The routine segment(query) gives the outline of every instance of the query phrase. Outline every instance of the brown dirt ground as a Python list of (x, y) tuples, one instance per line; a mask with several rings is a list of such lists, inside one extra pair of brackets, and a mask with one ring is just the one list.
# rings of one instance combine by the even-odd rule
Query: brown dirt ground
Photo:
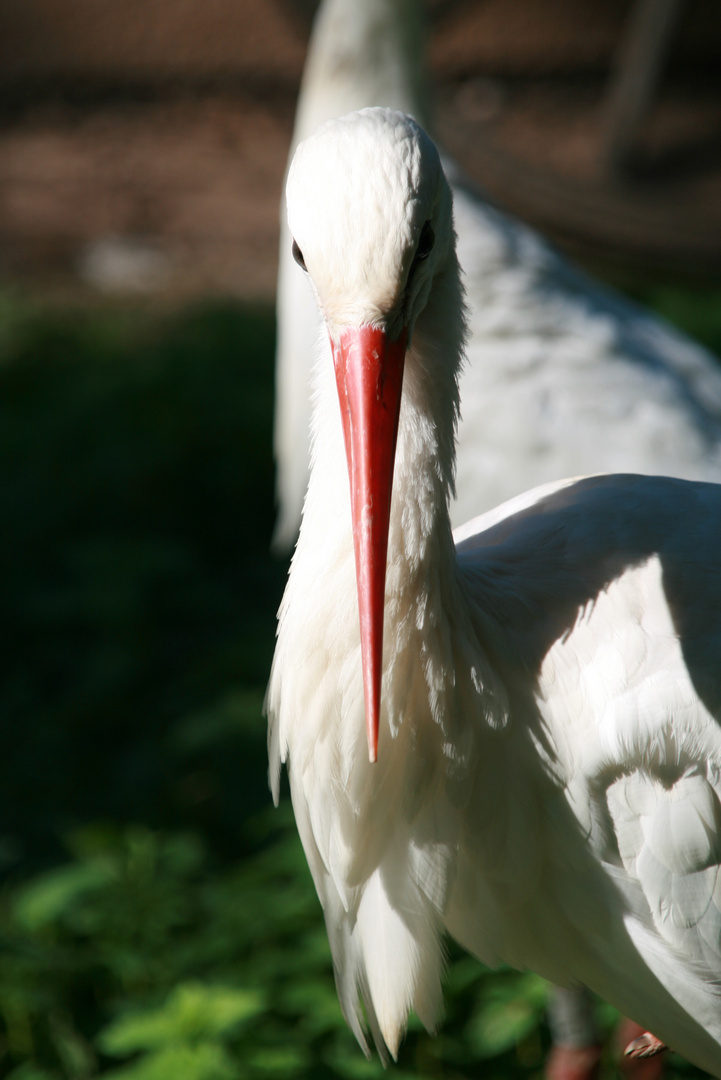
[[(41, 56), (30, 51), (14, 67), (14, 106), (0, 115), (0, 282), (22, 281), (42, 288), (180, 295), (219, 290), (251, 300), (271, 300), (275, 285), (279, 204), (307, 24), (278, 2), (267, 5), (269, 25), (263, 34), (263, 5), (257, 6), (246, 42), (245, 68), (232, 79), (218, 75), (223, 63), (199, 79), (191, 50), (183, 53), (187, 70), (155, 84), (121, 77), (121, 66), (104, 84), (85, 69), (81, 90), (59, 69), (61, 49), (50, 84), (42, 83)], [(648, 171), (630, 184), (612, 183), (602, 169), (603, 102), (608, 60), (625, 9), (622, 0), (605, 6), (605, 19), (588, 17), (584, 35), (567, 30), (567, 0), (547, 0), (544, 19), (532, 1), (490, 0), (481, 5), (465, 0), (434, 27), (430, 54), (438, 89), (437, 132), (492, 198), (544, 229), (581, 256), (721, 272), (721, 95), (716, 87), (682, 77), (666, 80), (642, 135)], [(199, 58), (210, 34), (196, 27)], [(95, 54), (79, 52), (78, 71)]]

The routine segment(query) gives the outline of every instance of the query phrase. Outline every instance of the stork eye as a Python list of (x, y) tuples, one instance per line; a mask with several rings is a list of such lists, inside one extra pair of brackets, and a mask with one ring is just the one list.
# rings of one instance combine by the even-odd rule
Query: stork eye
[(416, 262), (421, 261), (427, 258), (434, 245), (435, 237), (430, 221), (426, 221), (422, 228), (414, 260)]
[(419, 264), (428, 257), (434, 245), (435, 237), (430, 221), (426, 221), (423, 226), (421, 232), (414, 257), (410, 267), (406, 284), (406, 289), (409, 289)]
[(292, 250), (292, 254), (295, 261), (303, 270), (307, 272), (307, 268), (305, 262), (303, 254), (296, 241), (293, 239)]

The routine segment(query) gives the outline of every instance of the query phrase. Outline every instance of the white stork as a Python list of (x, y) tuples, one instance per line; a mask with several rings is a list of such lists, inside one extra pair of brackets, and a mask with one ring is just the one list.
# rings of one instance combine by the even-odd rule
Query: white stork
[[(448, 505), (453, 491), (454, 443), (466, 323), (449, 188), (433, 143), (409, 117), (372, 108), (328, 123), (299, 147), (288, 178), (288, 215), (296, 259), (307, 270), (327, 332), (315, 399), (311, 474), (301, 530), (279, 616), (277, 646), (267, 695), (271, 784), (277, 801), (281, 762), (287, 762), (297, 824), (326, 918), (341, 1002), (350, 1026), (367, 1049), (360, 999), (379, 1053), (396, 1055), (410, 1008), (433, 1030), (441, 1012), (442, 934), (448, 933), (484, 962), (529, 967), (561, 985), (582, 981), (701, 1067), (721, 1077), (721, 804), (721, 486), (655, 477), (612, 475), (548, 483), (469, 523), (452, 536)], [(502, 424), (503, 402), (493, 401), (485, 423)], [(551, 304), (547, 328), (572, 313)]]
[[(463, 409), (457, 453), (457, 501), (451, 504), (451, 519), (456, 524), (534, 484), (577, 471), (630, 470), (721, 481), (721, 372), (709, 354), (655, 317), (603, 289), (573, 269), (530, 230), (493, 209), (467, 181), (455, 163), (443, 157), (454, 195), (459, 258), (465, 275), (470, 334), (466, 349), (469, 361), (461, 375)], [(429, 91), (425, 60), (425, 27), (421, 0), (322, 0), (315, 19), (299, 97), (291, 151), (327, 119), (368, 106), (383, 104), (408, 113), (425, 126), (429, 118)], [(308, 476), (311, 371), (322, 329), (312, 289), (295, 266), (283, 204), (279, 255), (275, 439), (278, 509), (274, 547), (289, 550), (297, 535)], [(546, 1071), (552, 1079), (592, 1076), (598, 1040), (589, 999), (581, 992), (568, 991), (554, 996), (549, 1018), (556, 1045)]]

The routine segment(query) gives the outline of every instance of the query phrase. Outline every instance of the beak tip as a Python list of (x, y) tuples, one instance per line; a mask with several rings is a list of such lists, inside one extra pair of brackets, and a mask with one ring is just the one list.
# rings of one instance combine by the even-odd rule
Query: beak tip
[(378, 725), (371, 722), (367, 726), (367, 736), (369, 763), (374, 765), (377, 761), (378, 755)]

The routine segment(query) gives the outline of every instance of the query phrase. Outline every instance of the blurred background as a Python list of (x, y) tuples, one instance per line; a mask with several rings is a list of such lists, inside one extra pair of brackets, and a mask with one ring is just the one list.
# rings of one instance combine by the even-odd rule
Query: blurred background
[[(286, 565), (268, 554), (274, 514), (272, 447), (274, 300), (281, 187), (314, 3), (301, 0), (0, 0), (0, 489), (3, 641), (0, 699), (0, 1078), (39, 1080), (378, 1077), (382, 1067), (365, 1061), (339, 1015), (323, 923), (285, 795), (279, 811), (269, 806), (262, 704)], [(721, 353), (721, 22), (714, 0), (434, 0), (428, 9), (438, 136), (495, 202), (535, 225), (588, 267)], [(413, 1026), (394, 1076), (541, 1076), (548, 1041), (542, 980), (508, 971), (493, 975), (451, 949), (445, 1027), (434, 1041)], [(599, 1002), (598, 1024), (610, 1033), (614, 1013)], [(671, 1056), (668, 1076), (694, 1072)], [(610, 1040), (603, 1075), (615, 1075)]]

